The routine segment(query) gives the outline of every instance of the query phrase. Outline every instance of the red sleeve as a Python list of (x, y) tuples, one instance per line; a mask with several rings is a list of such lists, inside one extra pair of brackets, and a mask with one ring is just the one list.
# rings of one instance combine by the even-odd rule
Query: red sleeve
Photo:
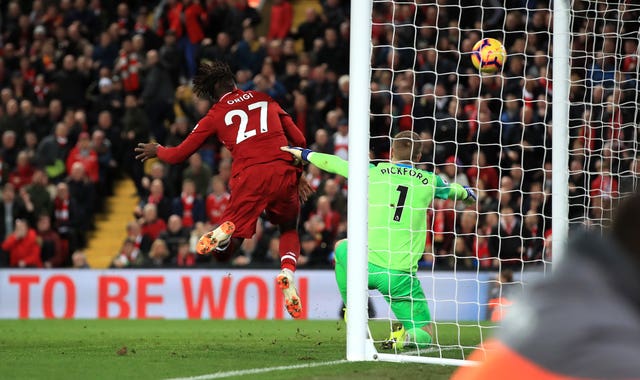
[(157, 155), (158, 158), (166, 163), (173, 164), (181, 163), (194, 153), (202, 146), (209, 136), (215, 134), (215, 126), (210, 118), (203, 118), (194, 128), (185, 140), (181, 144), (176, 147), (170, 147), (158, 146)]
[(283, 110), (280, 110), (280, 118), (282, 125), (284, 131), (288, 141), (292, 146), (306, 147), (306, 139), (302, 133), (293, 121), (290, 115)]
[(10, 234), (5, 240), (2, 244), (2, 246), (1, 246), (3, 250), (8, 251), (12, 249), (16, 244), (18, 240), (15, 235), (16, 234)]
[(275, 38), (281, 39), (286, 37), (290, 31), (293, 17), (291, 4), (287, 2), (283, 2), (280, 6), (274, 6), (272, 10), (270, 28), (268, 34), (268, 38), (272, 39)]
[(42, 263), (40, 257), (41, 248), (37, 241), (37, 236), (35, 230), (29, 230), (25, 238), (27, 241), (25, 245), (27, 251), (25, 255), (24, 260), (27, 265), (31, 265), (39, 267), (42, 267)]

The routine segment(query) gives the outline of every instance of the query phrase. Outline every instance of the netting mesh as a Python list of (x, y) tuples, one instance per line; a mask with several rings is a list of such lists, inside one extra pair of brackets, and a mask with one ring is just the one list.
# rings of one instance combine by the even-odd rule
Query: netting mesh
[(573, 8), (571, 51), (570, 128), (570, 220), (572, 224), (587, 224), (594, 227), (605, 225), (616, 202), (624, 195), (637, 190), (638, 175), (640, 168), (636, 159), (638, 139), (637, 131), (638, 113), (638, 36), (640, 29), (640, 5), (636, 2), (574, 1)]
[[(530, 272), (547, 273), (551, 264), (552, 118), (552, 4), (542, 0), (519, 0), (399, 1), (377, 0), (373, 4), (372, 47), (371, 156), (381, 162), (389, 159), (391, 139), (398, 131), (410, 130), (419, 134), (423, 141), (422, 160), (415, 166), (436, 173), (446, 180), (477, 189), (478, 205), (470, 207), (436, 198), (428, 212), (428, 235), (418, 277), (425, 288), (436, 330), (435, 348), (427, 350), (429, 356), (462, 357), (493, 327), (484, 321), (497, 321), (507, 309), (511, 292), (520, 290)], [(571, 79), (570, 96), (569, 217), (571, 226), (604, 227), (614, 204), (622, 195), (637, 190), (640, 162), (636, 157), (638, 109), (638, 40), (640, 3), (601, 1), (571, 1)], [(502, 42), (508, 54), (504, 68), (495, 74), (479, 74), (470, 61), (471, 47), (479, 40), (490, 36)], [(383, 301), (373, 296), (374, 304), (385, 311), (377, 317), (387, 321), (392, 312)], [(453, 286), (453, 292), (442, 291), (446, 285)]]

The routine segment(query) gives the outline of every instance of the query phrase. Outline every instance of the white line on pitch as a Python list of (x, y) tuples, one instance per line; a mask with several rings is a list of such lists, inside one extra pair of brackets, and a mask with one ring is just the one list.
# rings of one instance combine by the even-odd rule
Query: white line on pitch
[(262, 368), (258, 368), (243, 370), (238, 370), (223, 372), (218, 372), (210, 374), (189, 377), (173, 378), (167, 380), (201, 380), (218, 379), (231, 377), (257, 374), (294, 369), (301, 369), (317, 367), (338, 364), (346, 363), (346, 360), (337, 360), (335, 361), (319, 362), (304, 364)]
[[(201, 380), (218, 379), (231, 377), (248, 375), (295, 369), (301, 369), (318, 367), (337, 364), (342, 364), (347, 362), (347, 360), (335, 360), (337, 361), (319, 362), (295, 365), (262, 368), (258, 368), (243, 370), (238, 370), (223, 372), (218, 372), (210, 374), (189, 377), (171, 378), (166, 380)], [(437, 352), (441, 352), (454, 350), (456, 348), (430, 348), (425, 350), (406, 351), (401, 354), (412, 356), (432, 353)]]

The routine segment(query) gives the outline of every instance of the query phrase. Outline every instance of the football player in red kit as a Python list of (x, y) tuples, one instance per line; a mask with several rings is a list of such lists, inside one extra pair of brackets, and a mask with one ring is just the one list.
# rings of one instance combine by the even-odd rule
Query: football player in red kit
[[(196, 125), (188, 136), (179, 146), (170, 148), (154, 143), (140, 143), (136, 149), (136, 158), (144, 160), (155, 157), (170, 164), (183, 162), (200, 147), (210, 136), (215, 135), (231, 151), (233, 158), (231, 178), (229, 182), (231, 193), (230, 202), (222, 217), (223, 223), (213, 231), (203, 235), (198, 243), (198, 254), (207, 254), (226, 250), (232, 252), (241, 244), (243, 239), (251, 238), (255, 234), (257, 220), (264, 210), (268, 219), (279, 227), (281, 235), (279, 249), (282, 270), (277, 277), (277, 283), (283, 292), (287, 310), (295, 319), (301, 315), (302, 305), (295, 286), (293, 277), (300, 250), (300, 244), (297, 229), (297, 219), (300, 207), (299, 191), (301, 168), (293, 165), (289, 154), (280, 150), (282, 145), (306, 146), (305, 138), (288, 114), (268, 95), (254, 91), (243, 91), (237, 88), (230, 68), (224, 63), (214, 62), (210, 64), (201, 64), (193, 82), (193, 89), (198, 96), (211, 100), (213, 105), (208, 112)], [(311, 190), (302, 183), (300, 193), (303, 199)]]

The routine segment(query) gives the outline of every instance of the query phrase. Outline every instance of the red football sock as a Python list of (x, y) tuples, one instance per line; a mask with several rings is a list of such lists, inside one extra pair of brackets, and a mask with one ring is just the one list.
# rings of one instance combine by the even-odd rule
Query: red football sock
[(300, 249), (300, 243), (298, 235), (296, 229), (291, 229), (281, 233), (279, 247), (279, 252), (281, 260), (281, 269), (288, 269), (292, 271), (296, 270), (297, 259), (299, 255)]

